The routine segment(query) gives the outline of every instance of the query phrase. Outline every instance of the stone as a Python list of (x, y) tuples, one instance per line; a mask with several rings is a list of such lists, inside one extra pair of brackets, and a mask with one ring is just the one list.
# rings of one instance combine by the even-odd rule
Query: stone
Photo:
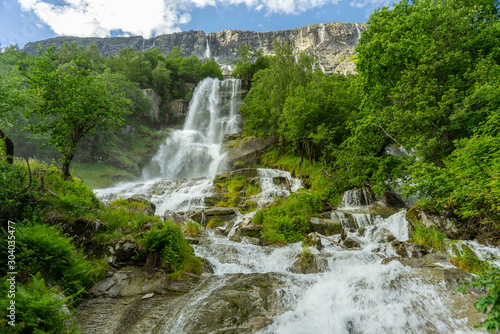
[(327, 263), (326, 259), (320, 258), (316, 255), (307, 250), (296, 256), (296, 259), (290, 268), (289, 267), (290, 272), (300, 274), (315, 274), (320, 273), (325, 271), (327, 267)]
[(257, 245), (257, 246), (262, 244), (260, 239), (256, 237), (241, 236), (241, 242), (244, 243), (255, 245)]
[(409, 257), (408, 254), (405, 243), (403, 242), (397, 241), (393, 241), (391, 244), (391, 245), (398, 255), (402, 257), (407, 258)]
[(344, 246), (348, 248), (360, 248), (360, 247), (362, 243), (358, 238), (352, 236), (347, 238), (346, 238), (343, 243)]
[(262, 226), (258, 225), (252, 225), (248, 226), (241, 227), (238, 229), (238, 233), (240, 237), (245, 237), (260, 238), (260, 233)]
[(131, 237), (124, 237), (109, 241), (104, 247), (104, 256), (107, 260), (110, 265), (116, 267), (120, 267), (125, 265), (132, 261), (132, 257), (134, 256), (138, 246), (135, 240)]
[(152, 298), (154, 295), (154, 293), (149, 293), (145, 295), (140, 299), (144, 299), (142, 300)]
[(185, 216), (175, 212), (169, 210), (165, 210), (163, 217), (164, 221), (170, 221), (177, 224), (180, 224), (185, 222), (186, 218)]
[(321, 250), (323, 247), (321, 240), (321, 238), (315, 233), (309, 233), (304, 239), (302, 245), (305, 246), (303, 245), (310, 247), (315, 247), (319, 250)]
[(156, 205), (145, 199), (141, 197), (135, 196), (130, 198), (125, 199), (126, 202), (130, 203), (130, 206), (127, 206), (127, 208), (138, 213), (144, 213), (153, 217), (156, 209)]
[(221, 207), (215, 207), (209, 209), (195, 210), (189, 215), (189, 219), (190, 219), (198, 223), (203, 225), (213, 219), (217, 219), (223, 222), (230, 221), (236, 217), (236, 212), (233, 208)]
[(446, 210), (442, 212), (435, 212), (428, 208), (424, 208), (420, 205), (417, 204), (408, 210), (405, 215), (406, 220), (410, 223), (409, 232), (409, 236), (411, 239), (414, 228), (413, 225), (419, 223), (424, 225), (425, 227), (430, 228), (434, 227), (444, 234), (450, 239), (466, 239), (464, 240), (472, 239), (474, 235), (471, 229), (461, 228), (457, 218), (450, 211)]
[(343, 228), (341, 221), (336, 219), (327, 219), (314, 217), (310, 219), (309, 224), (310, 231), (319, 233), (324, 235), (342, 234)]
[(226, 158), (229, 166), (237, 170), (253, 166), (259, 164), (261, 156), (269, 146), (273, 143), (273, 139), (261, 140), (253, 136), (251, 136), (236, 140), (228, 141), (222, 145), (222, 151), (227, 153)]
[(378, 243), (389, 243), (398, 239), (387, 229), (385, 228), (379, 228), (375, 227), (371, 232), (371, 234), (370, 238), (373, 242)]

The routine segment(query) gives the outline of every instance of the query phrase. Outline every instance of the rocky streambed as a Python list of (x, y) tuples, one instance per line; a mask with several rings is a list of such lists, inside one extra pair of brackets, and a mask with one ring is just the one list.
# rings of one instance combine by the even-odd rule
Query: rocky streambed
[[(307, 239), (309, 246), (305, 249), (300, 242), (284, 246), (264, 245), (259, 226), (252, 223), (252, 213), (242, 214), (248, 207), (249, 201), (261, 206), (278, 196), (286, 196), (299, 189), (299, 181), (282, 171), (257, 169), (242, 169), (238, 171), (217, 175), (213, 180), (212, 191), (207, 198), (212, 205), (180, 211), (165, 211), (165, 217), (183, 224), (190, 218), (205, 226), (199, 235), (190, 237), (196, 255), (204, 260), (203, 274), (187, 274), (174, 278), (159, 270), (150, 276), (143, 270), (141, 264), (122, 258), (101, 282), (89, 291), (92, 296), (79, 305), (77, 315), (83, 333), (366, 333), (469, 333), (480, 331), (472, 326), (483, 318), (475, 309), (472, 305), (483, 292), (475, 290), (463, 295), (455, 291), (470, 275), (450, 264), (450, 253), (433, 251), (407, 241), (413, 230), (405, 217), (407, 203), (395, 193), (376, 198), (362, 189), (346, 192), (341, 207), (323, 212), (309, 221), (310, 234)], [(245, 176), (240, 190), (230, 196), (231, 180)], [(483, 247), (481, 256), (495, 257), (494, 251)], [(215, 206), (234, 198), (235, 207)], [(248, 187), (257, 187), (258, 193), (247, 192)], [(116, 244), (116, 253), (124, 243)]]

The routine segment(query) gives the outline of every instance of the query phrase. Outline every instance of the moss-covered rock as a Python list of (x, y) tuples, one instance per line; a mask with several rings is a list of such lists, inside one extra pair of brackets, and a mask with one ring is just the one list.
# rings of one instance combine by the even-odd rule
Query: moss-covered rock
[(337, 219), (327, 219), (314, 217), (309, 220), (309, 227), (311, 232), (316, 232), (325, 235), (342, 234), (343, 228), (341, 221)]

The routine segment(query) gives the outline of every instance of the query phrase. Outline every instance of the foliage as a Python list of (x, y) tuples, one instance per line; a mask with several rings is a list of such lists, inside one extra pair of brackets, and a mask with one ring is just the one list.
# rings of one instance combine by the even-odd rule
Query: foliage
[(458, 268), (460, 269), (476, 275), (483, 274), (490, 270), (491, 266), (487, 264), (487, 262), (479, 260), (479, 259), (471, 249), (467, 245), (463, 244), (458, 246), (453, 244), (453, 251), (455, 256), (450, 259), (450, 262)]
[(194, 256), (192, 248), (184, 238), (180, 227), (169, 221), (165, 221), (165, 223), (160, 223), (154, 226), (144, 237), (143, 242), (145, 246), (145, 251), (142, 253), (159, 253), (161, 256), (161, 264), (164, 266), (173, 267), (172, 272), (178, 272), (189, 271), (197, 274), (201, 273), (201, 261)]
[[(16, 268), (19, 273), (19, 277), (28, 277), (29, 273), (34, 273), (38, 272), (42, 273), (46, 280), (51, 283), (57, 282), (67, 288), (70, 293), (76, 296), (84, 292), (84, 289), (90, 287), (103, 277), (107, 269), (107, 263), (104, 261), (90, 261), (86, 260), (83, 254), (75, 250), (75, 246), (70, 243), (71, 239), (63, 236), (55, 227), (32, 222), (24, 225), (16, 225)], [(4, 254), (7, 254), (6, 244), (2, 244), (1, 247)], [(6, 230), (2, 230), (2, 238), (7, 241)], [(6, 258), (1, 260), (2, 268), (6, 268)]]
[(129, 101), (118, 94), (110, 94), (105, 82), (94, 76), (87, 70), (76, 65), (81, 61), (77, 60), (73, 63), (69, 63), (64, 70), (56, 67), (54, 60), (56, 54), (54, 48), (50, 48), (46, 51), (40, 51), (40, 56), (33, 59), (29, 70), (21, 69), (29, 82), (30, 90), (41, 97), (41, 102), (29, 113), (36, 115), (39, 123), (29, 125), (29, 129), (37, 133), (50, 133), (50, 139), (46, 144), (55, 146), (62, 155), (61, 164), (65, 176), (70, 177), (69, 166), (76, 152), (78, 143), (97, 128), (107, 129), (115, 127), (123, 123), (123, 108)]
[[(488, 293), (484, 296), (479, 298), (477, 302), (474, 305), (477, 310), (485, 314), (485, 320), (477, 325), (476, 326), (485, 328), (490, 333), (497, 333), (500, 329), (500, 290), (499, 292), (500, 284), (500, 268), (491, 268), (491, 269), (468, 282), (464, 283), (472, 287), (483, 287), (488, 289)], [(466, 288), (462, 287), (461, 292), (465, 292)]]
[(189, 235), (198, 236), (198, 234), (200, 234), (202, 230), (202, 226), (199, 224), (191, 220), (188, 220), (186, 223), (185, 229), (185, 233)]
[(222, 221), (218, 218), (213, 218), (208, 221), (206, 226), (209, 228), (213, 228), (215, 227), (222, 226), (224, 225), (224, 221)]
[(420, 244), (424, 246), (428, 249), (432, 249), (436, 251), (445, 251), (446, 249), (445, 235), (438, 231), (434, 226), (429, 228), (422, 224), (417, 222), (412, 223), (413, 231), (411, 242), (415, 244)]
[[(44, 279), (38, 275), (32, 276), (26, 284), (16, 283), (17, 289), (15, 297), (15, 314), (16, 312), (15, 326), (8, 325), (9, 318), (7, 316), (10, 299), (6, 298), (0, 299), (0, 304), (1, 310), (0, 331), (3, 333), (29, 334), (36, 333), (52, 333), (56, 334), (71, 333), (78, 333), (70, 320), (72, 315), (66, 308), (65, 304), (70, 303), (71, 297), (65, 297), (60, 293), (56, 287), (50, 287), (46, 284)], [(2, 279), (0, 286), (0, 292), (3, 296), (7, 296), (9, 289), (10, 282), (6, 280), (7, 276)]]
[(312, 215), (318, 213), (322, 210), (322, 202), (320, 197), (316, 194), (311, 194), (303, 192), (290, 195), (288, 198), (279, 198), (270, 208), (262, 209), (256, 213), (252, 221), (256, 225), (262, 225), (261, 234), (265, 242), (269, 243), (282, 244), (289, 242), (293, 242), (302, 241), (305, 236), (309, 231), (309, 220)]
[(97, 215), (98, 219), (102, 220), (102, 221), (107, 223), (107, 233), (111, 233), (120, 228), (121, 232), (124, 233), (136, 231), (140, 228), (147, 223), (160, 223), (163, 221), (157, 217), (150, 216), (142, 212), (137, 212), (129, 208), (129, 204), (124, 204), (124, 208), (123, 206), (115, 208), (107, 208), (101, 211)]

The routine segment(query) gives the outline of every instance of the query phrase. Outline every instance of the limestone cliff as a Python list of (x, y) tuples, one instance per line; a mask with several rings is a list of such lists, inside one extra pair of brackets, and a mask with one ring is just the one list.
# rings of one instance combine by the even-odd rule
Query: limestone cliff
[(324, 24), (316, 24), (294, 29), (277, 31), (261, 32), (234, 30), (230, 29), (215, 33), (206, 34), (202, 31), (188, 31), (161, 35), (148, 39), (139, 36), (127, 37), (96, 38), (59, 37), (36, 42), (31, 42), (25, 45), (24, 50), (31, 54), (36, 54), (36, 45), (40, 44), (44, 48), (53, 45), (59, 47), (65, 42), (75, 42), (85, 47), (93, 43), (96, 44), (102, 55), (118, 54), (122, 49), (130, 47), (139, 50), (145, 50), (151, 48), (158, 48), (163, 54), (167, 54), (176, 46), (180, 47), (185, 57), (195, 54), (199, 58), (215, 57), (220, 64), (230, 64), (236, 62), (239, 45), (250, 45), (255, 49), (263, 48), (264, 54), (272, 54), (272, 48), (274, 41), (282, 44), (288, 42), (293, 48), (295, 54), (314, 51), (318, 57), (320, 67), (326, 72), (338, 72), (345, 73), (354, 71), (354, 64), (351, 59), (361, 31), (368, 26), (364, 23), (347, 23), (331, 22)]

